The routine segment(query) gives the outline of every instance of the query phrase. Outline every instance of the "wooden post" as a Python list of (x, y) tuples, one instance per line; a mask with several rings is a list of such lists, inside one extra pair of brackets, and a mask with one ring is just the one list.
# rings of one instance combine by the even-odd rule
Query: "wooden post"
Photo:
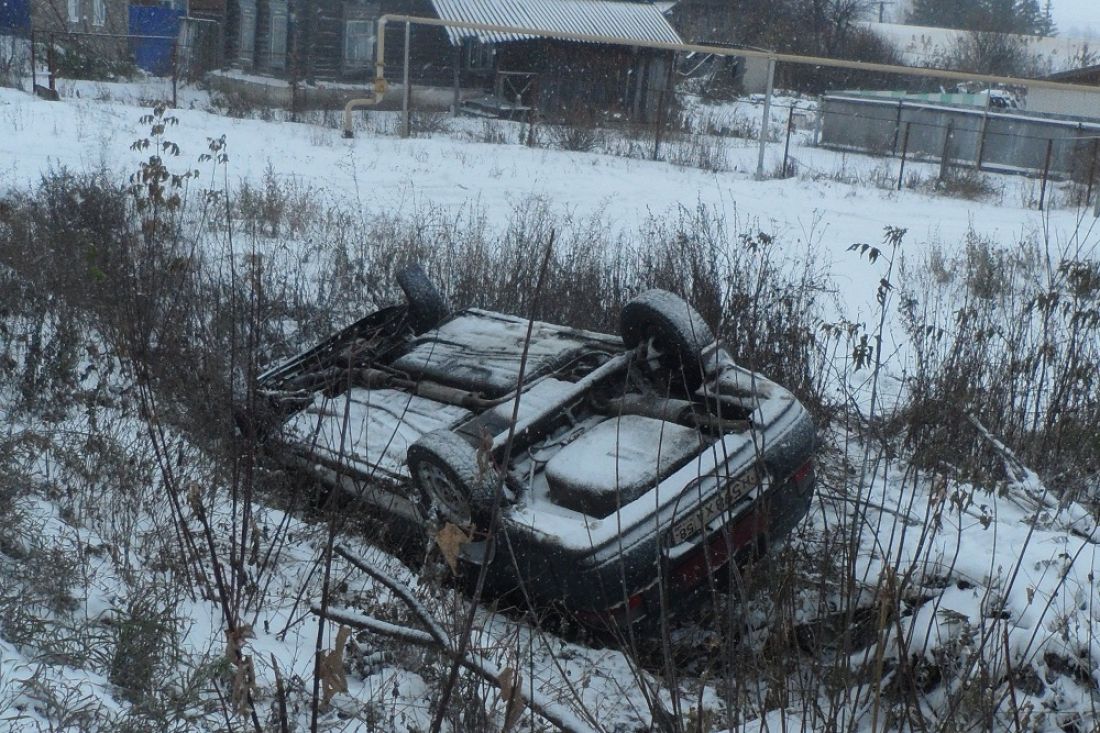
[(662, 87), (659, 93), (657, 108), (654, 117), (654, 147), (651, 156), (651, 160), (657, 161), (659, 157), (659, 152), (661, 140), (662, 127), (661, 120), (664, 111), (665, 91)]
[(173, 41), (171, 56), (172, 70), (172, 107), (177, 109), (178, 105), (177, 93), (178, 83), (178, 41)]
[(460, 77), (462, 54), (462, 45), (455, 46), (453, 78), (453, 93), (452, 116), (457, 117), (459, 112), (460, 102)]
[(410, 30), (411, 26), (410, 22), (406, 21), (404, 32), (403, 84), (402, 105), (402, 123), (401, 138), (408, 138), (410, 134), (410, 72), (409, 68), (410, 60)]
[(904, 99), (899, 99), (894, 132), (893, 136), (892, 147), (893, 152), (896, 156), (898, 152), (898, 144), (900, 138)]
[(793, 116), (794, 106), (792, 104), (789, 110), (783, 159), (782, 168), (782, 177), (787, 179), (788, 175), (787, 167), (788, 163), (790, 140), (793, 127)]
[(1093, 187), (1095, 179), (1098, 154), (1100, 154), (1100, 137), (1093, 138), (1092, 147), (1092, 152), (1086, 190), (1084, 205), (1087, 208), (1091, 199)]
[(655, 124), (655, 137), (654, 148), (652, 158), (655, 161), (659, 159), (659, 152), (662, 136), (666, 106), (665, 100), (672, 84), (675, 64), (675, 53), (666, 62), (668, 66), (664, 85), (660, 91), (656, 113)]
[(979, 133), (975, 155), (975, 170), (980, 171), (984, 154), (984, 147), (989, 114), (991, 95), (991, 89), (988, 89), (986, 100), (979, 128)]
[(939, 180), (945, 180), (950, 168), (950, 144), (953, 134), (954, 120), (950, 120), (946, 126), (943, 144), (941, 154), (941, 165), (939, 175)]
[(49, 41), (47, 49), (47, 62), (49, 75), (48, 80), (49, 88), (52, 92), (56, 92), (56, 86), (55, 82), (56, 78), (54, 56), (55, 34), (51, 32), (49, 35)]
[(299, 97), (298, 93), (300, 85), (301, 76), (299, 46), (299, 37), (300, 31), (297, 13), (291, 13), (293, 21), (290, 25), (290, 57), (288, 66), (291, 97), (291, 122), (297, 122), (299, 106), (298, 101)]
[(824, 112), (824, 95), (819, 95), (814, 125), (814, 133), (813, 146), (816, 147), (820, 145)]
[(774, 85), (775, 61), (774, 57), (768, 57), (766, 92), (763, 111), (759, 140), (758, 158), (756, 176), (757, 179), (763, 179), (764, 175), (764, 163), (767, 133), (770, 114), (771, 101)]
[(898, 191), (902, 190), (906, 160), (910, 129), (912, 122), (906, 120), (902, 143), (901, 158), (898, 177), (897, 187)]
[(1052, 155), (1053, 139), (1048, 139), (1042, 177), (1040, 196), (1038, 204), (1038, 210), (1043, 212), (1050, 164)]

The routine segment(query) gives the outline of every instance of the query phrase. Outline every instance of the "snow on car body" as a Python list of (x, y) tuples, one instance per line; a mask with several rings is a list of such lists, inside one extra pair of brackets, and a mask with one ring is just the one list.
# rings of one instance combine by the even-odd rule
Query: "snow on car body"
[(810, 461), (815, 428), (801, 404), (779, 385), (736, 365), (692, 308), (671, 293), (649, 290), (625, 306), (621, 338), (472, 308), (451, 314), (418, 269), (400, 276), (410, 304), (382, 309), (259, 378), (283, 421), (281, 453), (376, 507), (431, 529), (444, 521), (465, 527), (473, 538), (460, 555), (466, 563), (489, 563), (487, 583), (501, 593), (522, 585), (533, 601), (561, 604), (583, 615), (628, 614), (634, 619), (673, 607), (737, 556), (781, 541), (807, 512), (815, 478)]

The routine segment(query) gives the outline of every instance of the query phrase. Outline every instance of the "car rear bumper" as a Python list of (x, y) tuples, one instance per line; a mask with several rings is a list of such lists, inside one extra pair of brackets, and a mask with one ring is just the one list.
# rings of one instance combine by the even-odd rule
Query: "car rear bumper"
[(808, 514), (817, 478), (812, 463), (808, 460), (782, 484), (768, 492), (750, 507), (710, 534), (691, 551), (671, 561), (665, 561), (660, 576), (667, 579), (663, 587), (659, 582), (650, 583), (647, 587), (623, 594), (618, 601), (603, 608), (574, 609), (585, 622), (629, 621), (636, 624), (675, 614), (701, 598), (709, 591), (730, 589), (730, 577), (735, 574), (730, 566), (731, 561), (740, 567), (747, 560), (761, 556), (781, 546), (794, 528)]
[(691, 597), (720, 581), (731, 561), (754, 556), (781, 544), (809, 510), (816, 481), (811, 459), (814, 447), (814, 428), (807, 414), (802, 412), (792, 429), (762, 457), (772, 484), (749, 502), (729, 508), (728, 521), (715, 521), (689, 546), (667, 547), (671, 526), (661, 526), (614, 554), (605, 549), (581, 551), (548, 541), (540, 541), (522, 531), (510, 534), (507, 552), (497, 554), (496, 562), (501, 564), (491, 575), (508, 584), (526, 583), (526, 595), (533, 600), (563, 606), (586, 622), (607, 618), (655, 616), (659, 611), (673, 612)]

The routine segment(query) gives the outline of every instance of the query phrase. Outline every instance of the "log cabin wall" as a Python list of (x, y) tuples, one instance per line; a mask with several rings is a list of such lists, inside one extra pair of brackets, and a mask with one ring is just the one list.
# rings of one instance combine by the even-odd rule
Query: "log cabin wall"
[(198, 18), (220, 22), (225, 22), (228, 10), (227, 4), (227, 0), (189, 0), (187, 10), (190, 17)]
[[(32, 27), (39, 32), (53, 31), (60, 33), (124, 35), (128, 33), (129, 4), (127, 0), (31, 0), (30, 11)], [(74, 35), (61, 37), (61, 45), (73, 46), (87, 54), (101, 55), (113, 61), (125, 61), (129, 55), (127, 39)]]
[[(410, 78), (412, 83), (436, 86), (451, 86), (453, 80), (456, 51), (449, 41), (445, 29), (435, 26), (414, 25), (410, 29)], [(384, 60), (387, 80), (400, 83), (403, 68), (405, 27), (403, 23), (388, 23), (386, 30), (386, 52)], [(423, 17), (439, 17), (429, 0), (382, 0), (383, 12)]]
[(531, 72), (539, 75), (523, 101), (539, 108), (540, 112), (552, 119), (578, 123), (588, 122), (598, 114), (639, 121), (650, 121), (656, 113), (662, 91), (666, 85), (670, 53), (621, 46), (537, 39), (498, 44), (496, 56), (496, 70), (502, 72)]

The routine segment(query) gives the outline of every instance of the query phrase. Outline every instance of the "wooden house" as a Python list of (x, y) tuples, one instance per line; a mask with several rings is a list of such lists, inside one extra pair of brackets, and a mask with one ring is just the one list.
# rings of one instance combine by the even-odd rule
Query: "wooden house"
[(129, 55), (127, 43), (123, 37), (128, 31), (129, 0), (30, 0), (30, 19), (32, 27), (40, 39), (50, 38), (61, 47), (67, 49), (70, 63), (81, 65), (99, 65), (101, 61), (108, 63), (125, 61)]
[(30, 7), (31, 23), (36, 31), (62, 33), (100, 33), (123, 34), (127, 33), (129, 0), (32, 0)]
[[(679, 37), (652, 2), (619, 0), (229, 0), (221, 13), (226, 64), (250, 73), (269, 75), (307, 84), (328, 81), (365, 84), (374, 78), (377, 19), (385, 13), (621, 38), (627, 41), (680, 43)], [(478, 96), (507, 105), (534, 105), (559, 117), (592, 113), (593, 109), (643, 119), (655, 113), (658, 91), (667, 85), (671, 72), (671, 53), (612, 43), (571, 42), (529, 35), (412, 24), (409, 29), (409, 77), (413, 86), (439, 89), (438, 99)], [(386, 26), (385, 78), (392, 84), (403, 79), (405, 24), (393, 21)]]

